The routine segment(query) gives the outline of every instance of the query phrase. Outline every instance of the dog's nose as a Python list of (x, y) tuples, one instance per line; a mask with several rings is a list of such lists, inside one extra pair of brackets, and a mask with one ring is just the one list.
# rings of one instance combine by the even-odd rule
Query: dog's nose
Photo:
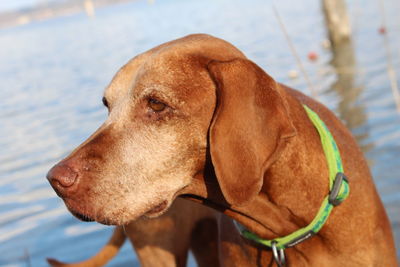
[(76, 172), (67, 165), (63, 164), (57, 164), (48, 172), (47, 177), (47, 178), (52, 186), (60, 197), (64, 196), (70, 189), (75, 183), (77, 179), (78, 175), (78, 173)]

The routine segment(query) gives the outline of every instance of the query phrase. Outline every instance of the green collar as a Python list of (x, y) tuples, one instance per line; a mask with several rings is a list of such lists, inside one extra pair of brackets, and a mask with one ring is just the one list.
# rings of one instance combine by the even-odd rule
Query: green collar
[(343, 167), (339, 150), (333, 137), (325, 124), (313, 110), (304, 105), (307, 114), (310, 119), (319, 133), (322, 145), (328, 165), (329, 171), (329, 187), (330, 191), (329, 195), (325, 197), (317, 214), (310, 224), (286, 236), (276, 238), (272, 240), (266, 240), (259, 237), (255, 234), (249, 231), (239, 224), (237, 225), (242, 235), (246, 238), (255, 242), (274, 249), (274, 254), (277, 248), (283, 253), (283, 249), (292, 247), (306, 240), (316, 234), (323, 226), (326, 222), (333, 208), (338, 205), (348, 197), (350, 190), (348, 182), (343, 173)]

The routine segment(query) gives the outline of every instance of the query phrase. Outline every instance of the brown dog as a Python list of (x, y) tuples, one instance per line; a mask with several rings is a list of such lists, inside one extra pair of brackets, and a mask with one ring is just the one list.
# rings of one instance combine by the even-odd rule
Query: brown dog
[(124, 225), (143, 216), (156, 217), (164, 214), (177, 196), (183, 196), (210, 206), (222, 212), (213, 217), (218, 228), (218, 249), (220, 264), (224, 266), (267, 266), (275, 264), (273, 254), (270, 249), (243, 238), (234, 225), (233, 219), (264, 240), (285, 236), (309, 224), (313, 219), (329, 190), (328, 166), (319, 135), (302, 105), (312, 108), (326, 124), (338, 145), (351, 188), (350, 196), (339, 206), (334, 209), (327, 222), (316, 236), (285, 250), (286, 260), (290, 266), (396, 266), (395, 248), (389, 222), (372, 180), (365, 160), (350, 133), (336, 117), (324, 106), (300, 93), (277, 83), (255, 64), (245, 58), (241, 52), (225, 41), (206, 35), (192, 35), (159, 46), (132, 59), (118, 72), (105, 92), (104, 102), (109, 109), (108, 119), (91, 137), (49, 172), (48, 179), (71, 212), (83, 220), (94, 220), (106, 224)]

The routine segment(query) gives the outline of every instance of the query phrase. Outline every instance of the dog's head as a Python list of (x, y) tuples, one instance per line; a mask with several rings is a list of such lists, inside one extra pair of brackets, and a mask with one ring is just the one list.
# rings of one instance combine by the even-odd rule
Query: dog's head
[[(203, 175), (208, 151), (224, 198), (231, 204), (239, 205), (251, 199), (260, 192), (265, 170), (275, 159), (286, 138), (293, 135), (294, 129), (288, 117), (285, 101), (281, 96), (279, 86), (255, 64), (246, 59), (240, 51), (225, 41), (206, 35), (193, 35), (164, 44), (134, 58), (120, 69), (105, 92), (103, 102), (110, 112), (107, 120), (90, 138), (49, 171), (48, 180), (73, 214), (84, 220), (94, 220), (108, 224), (125, 224), (143, 215), (156, 216), (165, 211), (176, 197), (195, 184), (196, 177)], [(205, 191), (200, 197), (208, 198)]]

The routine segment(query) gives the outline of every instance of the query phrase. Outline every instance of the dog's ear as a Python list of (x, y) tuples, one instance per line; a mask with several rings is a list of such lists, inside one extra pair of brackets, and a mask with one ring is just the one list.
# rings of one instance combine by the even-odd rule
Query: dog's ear
[(287, 138), (294, 136), (296, 132), (288, 114), (287, 105), (280, 93), (279, 85), (259, 67), (247, 59), (236, 59), (228, 62), (221, 62), (213, 61), (208, 64), (208, 69), (217, 87), (217, 102), (216, 107), (209, 131), (211, 158), (220, 187), (225, 198), (231, 205), (241, 205), (249, 201), (259, 193), (262, 187), (265, 171), (277, 158), (279, 153), (285, 145)]

